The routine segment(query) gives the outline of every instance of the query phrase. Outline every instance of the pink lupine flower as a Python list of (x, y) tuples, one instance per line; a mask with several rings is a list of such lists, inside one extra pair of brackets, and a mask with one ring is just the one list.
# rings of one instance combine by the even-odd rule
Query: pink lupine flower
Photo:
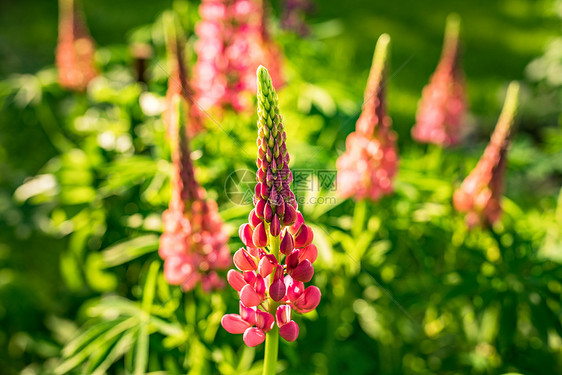
[(290, 30), (301, 36), (306, 36), (309, 32), (309, 28), (305, 20), (306, 14), (311, 14), (314, 8), (314, 4), (312, 0), (283, 0), (283, 11), (281, 19), (281, 25), (283, 29)]
[(352, 197), (357, 200), (368, 199), (375, 201), (383, 195), (391, 193), (393, 189), (392, 182), (397, 169), (398, 159), (396, 144), (396, 134), (392, 129), (392, 123), (390, 118), (386, 113), (385, 79), (387, 75), (387, 63), (390, 38), (387, 34), (383, 34), (378, 40), (365, 93), (365, 99), (362, 112), (356, 124), (356, 130), (346, 138), (346, 151), (337, 160), (338, 173), (337, 178), (337, 184), (340, 195), (345, 198)]
[(180, 285), (184, 291), (192, 290), (200, 282), (204, 291), (224, 287), (224, 282), (215, 271), (228, 268), (231, 264), (230, 252), (227, 243), (227, 236), (224, 232), (222, 222), (215, 202), (205, 198), (205, 191), (196, 181), (192, 164), (186, 127), (185, 115), (187, 104), (181, 96), (175, 95), (172, 100), (173, 106), (172, 116), (167, 118), (175, 124), (176, 133), (171, 136), (173, 169), (172, 176), (172, 195), (169, 207), (162, 215), (164, 231), (160, 239), (159, 254), (164, 261), (164, 274), (168, 282), (173, 285)]
[(202, 114), (198, 107), (194, 101), (194, 92), (191, 86), (188, 75), (188, 71), (185, 59), (185, 41), (183, 37), (181, 27), (175, 16), (169, 13), (164, 16), (164, 22), (166, 26), (166, 42), (167, 56), (170, 76), (168, 80), (168, 86), (166, 96), (166, 110), (164, 116), (167, 117), (168, 130), (169, 134), (173, 134), (177, 131), (171, 128), (174, 122), (172, 120), (173, 116), (172, 99), (177, 95), (181, 95), (189, 105), (187, 125), (188, 136), (192, 137), (203, 130)]
[(83, 18), (82, 14), (74, 0), (59, 0), (59, 31), (56, 53), (56, 64), (58, 71), (58, 80), (60, 85), (65, 88), (73, 90), (81, 91), (85, 89), (90, 81), (98, 75), (94, 60), (95, 50), (94, 42), (90, 35)]
[(245, 247), (240, 248), (233, 256), (234, 264), (239, 271), (233, 269), (228, 272), (227, 281), (239, 294), (241, 315), (228, 314), (223, 317), (221, 323), (228, 332), (244, 334), (244, 342), (249, 346), (259, 345), (263, 342), (267, 332), (273, 329), (288, 341), (295, 341), (299, 333), (298, 324), (291, 320), (291, 310), (301, 313), (310, 312), (318, 306), (321, 298), (320, 290), (314, 286), (305, 287), (304, 283), (310, 281), (314, 273), (313, 263), (317, 257), (317, 250), (313, 243), (313, 231), (305, 222), (290, 187), (292, 180), (292, 174), (288, 166), (289, 157), (285, 143), (286, 136), (279, 111), (277, 95), (267, 70), (261, 66), (258, 70), (258, 151), (257, 164), (258, 168), (254, 199), (254, 209), (250, 212), (249, 223), (241, 225), (239, 232), (240, 237)]
[(223, 108), (233, 108), (236, 112), (248, 109), (251, 102), (250, 96), (256, 89), (254, 73), (258, 65), (265, 64), (272, 67), (272, 74), (281, 85), (281, 74), (280, 70), (281, 53), (278, 47), (270, 38), (267, 29), (265, 12), (263, 0), (203, 0), (199, 9), (202, 20), (196, 25), (195, 32), (199, 38), (195, 47), (199, 57), (195, 66), (195, 87), (197, 91), (197, 102), (205, 109), (215, 106)]
[(467, 212), (466, 220), (469, 228), (479, 225), (485, 226), (494, 224), (500, 217), (502, 212), (501, 199), (503, 192), (507, 150), (509, 146), (509, 140), (518, 104), (518, 97), (519, 85), (513, 81), (508, 88), (503, 109), (490, 141), (474, 170), (469, 174), (455, 193), (453, 198), (455, 208), (460, 212)]
[(460, 22), (458, 16), (452, 15), (447, 19), (447, 26), (441, 59), (429, 83), (423, 90), (422, 98), (419, 103), (416, 119), (416, 123), (412, 129), (412, 136), (416, 141), (424, 143), (434, 143), (438, 145), (447, 147), (459, 144), (462, 138), (463, 122), (466, 107), (464, 75), (461, 66), (460, 58), (459, 33)]
[(262, 343), (265, 339), (265, 333), (269, 332), (273, 327), (275, 322), (273, 315), (267, 312), (260, 310), (255, 307), (247, 307), (240, 303), (240, 314), (227, 314), (222, 318), (221, 322), (223, 326), (229, 333), (238, 334), (243, 334), (243, 340), (249, 347), (253, 347)]

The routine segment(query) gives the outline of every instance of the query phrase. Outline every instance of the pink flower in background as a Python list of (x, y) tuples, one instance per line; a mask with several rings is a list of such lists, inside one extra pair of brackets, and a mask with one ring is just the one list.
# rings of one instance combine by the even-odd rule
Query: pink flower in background
[(59, 0), (59, 27), (58, 42), (56, 52), (56, 64), (58, 71), (58, 81), (61, 86), (68, 89), (81, 91), (85, 89), (90, 81), (98, 75), (94, 60), (95, 50), (94, 42), (90, 35), (81, 13), (74, 0)]
[(166, 113), (163, 115), (168, 118), (167, 122), (169, 132), (176, 132), (172, 128), (173, 122), (170, 118), (174, 115), (171, 107), (173, 98), (177, 95), (181, 95), (189, 105), (187, 125), (188, 136), (192, 137), (204, 129), (201, 113), (197, 105), (194, 101), (194, 91), (191, 87), (188, 75), (188, 71), (185, 58), (185, 41), (183, 36), (183, 32), (176, 18), (171, 12), (164, 16), (164, 22), (166, 26), (166, 42), (167, 56), (170, 76), (168, 80), (168, 86), (166, 96)]
[(167, 281), (173, 285), (180, 285), (184, 291), (192, 290), (200, 282), (205, 291), (224, 287), (224, 282), (215, 271), (227, 269), (231, 264), (230, 253), (227, 243), (228, 236), (224, 232), (222, 222), (215, 202), (205, 198), (205, 191), (196, 181), (192, 164), (186, 127), (186, 102), (181, 96), (175, 95), (172, 100), (173, 105), (172, 112), (173, 116), (168, 118), (174, 122), (177, 132), (171, 136), (173, 169), (172, 176), (172, 195), (169, 207), (162, 215), (164, 231), (160, 239), (159, 253), (164, 262), (164, 273)]
[(383, 34), (378, 40), (366, 89), (363, 109), (356, 125), (356, 130), (346, 138), (346, 150), (337, 160), (338, 173), (337, 178), (337, 185), (340, 195), (346, 198), (351, 197), (357, 200), (365, 199), (378, 200), (383, 194), (388, 194), (393, 191), (392, 181), (397, 170), (398, 158), (396, 146), (396, 135), (391, 126), (391, 120), (386, 113), (385, 80), (387, 72), (387, 63), (390, 38), (387, 34)]
[(320, 290), (314, 286), (305, 287), (304, 283), (311, 281), (314, 273), (313, 263), (317, 257), (317, 247), (312, 244), (313, 230), (305, 224), (302, 215), (298, 210), (297, 203), (291, 190), (292, 174), (288, 166), (289, 157), (285, 143), (286, 136), (279, 111), (277, 95), (266, 68), (260, 67), (258, 71), (258, 151), (257, 164), (258, 168), (254, 199), (254, 208), (249, 215), (249, 223), (240, 226), (239, 235), (245, 247), (240, 248), (234, 255), (233, 260), (238, 271), (233, 269), (228, 272), (227, 281), (240, 295), (240, 314), (227, 314), (222, 318), (221, 325), (230, 333), (244, 334), (243, 339), (248, 346), (255, 346), (262, 343), (270, 330), (277, 330), (286, 341), (295, 341), (299, 333), (298, 324), (291, 320), (291, 310), (301, 313), (310, 312), (318, 306), (321, 298)]
[(466, 220), (469, 228), (479, 225), (485, 226), (494, 224), (500, 217), (502, 212), (501, 201), (504, 185), (504, 177), (506, 166), (506, 154), (518, 104), (518, 97), (519, 85), (513, 81), (508, 88), (503, 109), (490, 141), (474, 170), (468, 175), (454, 195), (454, 206), (458, 211), (467, 213)]
[(273, 77), (281, 85), (281, 53), (279, 48), (270, 38), (267, 30), (266, 17), (263, 0), (203, 0), (199, 9), (202, 20), (196, 25), (195, 31), (199, 39), (195, 46), (198, 56), (197, 62), (195, 66), (195, 88), (197, 92), (197, 102), (205, 109), (217, 106), (224, 108), (232, 108), (236, 111), (241, 111), (249, 108), (251, 96), (256, 89), (255, 76), (255, 70), (261, 64), (267, 65), (271, 67)]
[(418, 108), (416, 123), (412, 129), (412, 136), (416, 141), (424, 143), (434, 143), (438, 145), (447, 147), (459, 144), (462, 138), (463, 122), (466, 107), (464, 75), (460, 63), (459, 31), (460, 21), (456, 15), (448, 16), (443, 51), (439, 64), (429, 83), (424, 89)]

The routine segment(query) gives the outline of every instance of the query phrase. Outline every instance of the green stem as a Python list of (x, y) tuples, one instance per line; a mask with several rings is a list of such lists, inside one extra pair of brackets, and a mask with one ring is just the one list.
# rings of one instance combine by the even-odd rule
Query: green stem
[(433, 144), (428, 144), (428, 161), (427, 165), (428, 169), (426, 170), (431, 171), (440, 170), (442, 167), (442, 159), (443, 149), (441, 146)]
[(279, 331), (277, 325), (273, 325), (275, 326), (266, 334), (265, 347), (264, 365), (263, 370), (263, 375), (272, 375), (276, 374), (277, 363), (278, 357)]
[[(278, 357), (279, 335), (279, 330), (276, 324), (269, 332), (266, 333), (263, 375), (274, 375), (276, 372)], [(280, 236), (269, 236), (270, 249), (271, 253), (275, 256), (278, 261), (280, 261)], [(278, 303), (269, 298), (269, 313), (275, 316), (278, 305)], [(270, 276), (271, 282), (273, 282), (273, 277)], [(268, 232), (269, 228), (267, 228)]]
[(501, 237), (500, 234), (496, 232), (492, 225), (489, 225), (489, 228), (488, 228), (491, 235), (494, 239), (497, 245), (500, 252), (502, 258), (506, 255), (505, 252), (506, 249), (505, 248), (501, 241)]
[(61, 153), (63, 153), (74, 147), (74, 146), (64, 135), (58, 124), (58, 122), (54, 115), (52, 110), (47, 101), (39, 103), (35, 108), (37, 113), (38, 121), (52, 145)]
[(270, 236), (271, 252), (276, 258), (279, 262), (280, 261), (279, 257), (280, 247), (280, 237), (278, 236)]
[(356, 238), (363, 231), (367, 208), (367, 203), (366, 199), (362, 199), (362, 200), (355, 202), (354, 213), (353, 218), (352, 229), (352, 233)]

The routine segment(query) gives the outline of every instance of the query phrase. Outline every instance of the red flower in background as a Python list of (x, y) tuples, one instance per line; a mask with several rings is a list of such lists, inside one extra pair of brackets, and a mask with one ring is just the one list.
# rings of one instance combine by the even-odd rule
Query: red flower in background
[(261, 64), (270, 66), (272, 74), (278, 84), (282, 83), (281, 76), (281, 53), (278, 47), (270, 38), (267, 30), (266, 17), (263, 0), (203, 0), (199, 9), (202, 19), (196, 26), (195, 32), (199, 38), (195, 47), (199, 58), (195, 66), (195, 87), (197, 91), (197, 102), (205, 109), (215, 106), (223, 108), (232, 108), (236, 111), (241, 111), (249, 108), (250, 96), (256, 91), (255, 70)]
[(216, 271), (228, 268), (231, 264), (230, 251), (227, 245), (228, 236), (224, 232), (222, 222), (215, 202), (205, 198), (205, 191), (196, 181), (192, 164), (186, 127), (186, 101), (177, 94), (172, 99), (173, 116), (169, 117), (175, 126), (168, 126), (177, 130), (171, 137), (173, 170), (172, 175), (172, 195), (169, 207), (163, 214), (164, 233), (161, 235), (159, 253), (164, 261), (164, 273), (167, 281), (173, 285), (179, 285), (186, 291), (193, 289), (200, 282), (205, 291), (224, 287), (224, 281), (217, 275)]
[(56, 64), (58, 71), (58, 81), (61, 86), (68, 89), (80, 91), (85, 89), (90, 81), (97, 76), (97, 71), (94, 60), (95, 48), (94, 42), (89, 33), (81, 12), (76, 4), (74, 0), (59, 0), (59, 32), (56, 53)]
[(345, 153), (340, 156), (337, 161), (338, 174), (337, 179), (337, 184), (340, 195), (344, 197), (353, 197), (357, 200), (365, 199), (378, 200), (383, 194), (388, 194), (393, 190), (392, 181), (397, 169), (398, 159), (396, 147), (396, 134), (392, 129), (392, 121), (386, 113), (385, 80), (387, 73), (387, 63), (390, 38), (387, 34), (383, 34), (378, 40), (366, 89), (363, 109), (356, 125), (356, 130), (347, 137)]
[(412, 136), (416, 141), (424, 143), (434, 143), (441, 146), (453, 146), (460, 143), (462, 136), (462, 128), (464, 115), (466, 108), (464, 75), (461, 68), (459, 46), (459, 33), (460, 21), (457, 15), (450, 15), (447, 20), (443, 51), (440, 61), (429, 83), (423, 90), (422, 98), (419, 103), (416, 119), (416, 123), (412, 129)]
[(468, 175), (454, 195), (453, 199), (456, 210), (467, 213), (466, 220), (469, 228), (479, 225), (484, 226), (494, 224), (500, 217), (502, 212), (501, 201), (504, 185), (504, 177), (506, 166), (506, 155), (509, 144), (510, 133), (511, 133), (518, 104), (518, 97), (519, 85), (513, 81), (508, 88), (503, 109), (490, 141), (474, 170)]

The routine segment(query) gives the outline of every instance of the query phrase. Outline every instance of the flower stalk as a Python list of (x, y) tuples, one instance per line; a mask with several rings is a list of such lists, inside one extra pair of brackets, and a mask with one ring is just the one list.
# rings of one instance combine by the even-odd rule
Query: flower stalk
[(489, 227), (499, 220), (502, 212), (501, 202), (504, 186), (504, 178), (507, 162), (507, 152), (518, 106), (519, 84), (513, 81), (508, 87), (503, 108), (490, 141), (477, 165), (455, 192), (453, 198), (455, 210), (466, 213), (466, 221), (469, 229), (478, 225)]
[(59, 0), (59, 14), (58, 39), (56, 53), (56, 64), (58, 72), (58, 80), (61, 87), (71, 90), (78, 91), (84, 91), (88, 85), (98, 74), (95, 64), (95, 45), (84, 20), (83, 14), (75, 0)]
[(389, 68), (390, 38), (388, 34), (384, 34), (379, 37), (375, 50), (372, 64), (365, 92), (362, 112), (356, 124), (356, 130), (349, 135), (346, 140), (346, 151), (337, 159), (337, 185), (341, 196), (345, 198), (352, 198), (358, 201), (366, 199), (375, 201), (392, 192), (393, 188), (392, 183), (397, 170), (398, 158), (396, 147), (396, 134), (392, 129), (392, 122), (386, 111), (386, 80)]
[(279, 336), (289, 342), (295, 341), (299, 334), (298, 324), (291, 319), (291, 312), (308, 313), (318, 306), (321, 296), (320, 290), (314, 286), (305, 287), (304, 283), (311, 281), (314, 273), (313, 263), (317, 257), (317, 247), (312, 244), (313, 232), (305, 223), (290, 187), (293, 177), (288, 165), (289, 157), (285, 143), (286, 136), (278, 106), (278, 98), (267, 70), (262, 65), (257, 70), (258, 128), (257, 182), (253, 201), (254, 208), (249, 215), (248, 222), (240, 227), (239, 236), (245, 246), (239, 249), (234, 255), (233, 260), (238, 271), (233, 269), (228, 272), (228, 282), (240, 295), (240, 314), (226, 314), (220, 322), (224, 329), (233, 334), (243, 334), (244, 344), (253, 347), (265, 343), (264, 375), (276, 374), (278, 356)]
[(274, 375), (276, 372), (278, 357), (279, 335), (279, 329), (275, 326), (266, 335), (265, 343), (264, 366), (262, 375)]
[(422, 97), (419, 102), (416, 118), (416, 122), (411, 132), (414, 139), (419, 142), (436, 144), (442, 147), (451, 147), (459, 144), (462, 140), (463, 133), (464, 115), (467, 107), (466, 100), (464, 76), (461, 65), (460, 42), (459, 38), (460, 26), (460, 19), (458, 15), (452, 14), (447, 17), (443, 49), (439, 63), (427, 86), (423, 90)]
[(227, 237), (215, 202), (205, 198), (206, 192), (197, 182), (190, 152), (187, 121), (189, 117), (188, 110), (188, 102), (177, 93), (171, 100), (170, 115), (165, 117), (166, 121), (171, 121), (166, 126), (174, 131), (170, 136), (170, 142), (172, 146), (172, 174), (171, 178), (172, 192), (169, 207), (162, 215), (164, 232), (160, 238), (159, 254), (164, 261), (164, 274), (168, 283), (172, 285), (179, 285), (185, 292), (193, 289), (200, 283), (205, 292), (224, 287), (224, 281), (219, 276), (217, 271), (226, 269), (231, 265), (230, 252), (227, 243)]
[(177, 95), (181, 95), (189, 106), (188, 116), (186, 117), (188, 135), (192, 137), (200, 132), (204, 129), (202, 114), (194, 101), (194, 91), (191, 86), (188, 68), (186, 64), (185, 53), (185, 41), (182, 28), (175, 14), (172, 11), (164, 13), (163, 18), (165, 29), (165, 35), (168, 66), (170, 73), (166, 95), (166, 114), (169, 134), (175, 133), (175, 130), (170, 127), (173, 122), (172, 100)]

